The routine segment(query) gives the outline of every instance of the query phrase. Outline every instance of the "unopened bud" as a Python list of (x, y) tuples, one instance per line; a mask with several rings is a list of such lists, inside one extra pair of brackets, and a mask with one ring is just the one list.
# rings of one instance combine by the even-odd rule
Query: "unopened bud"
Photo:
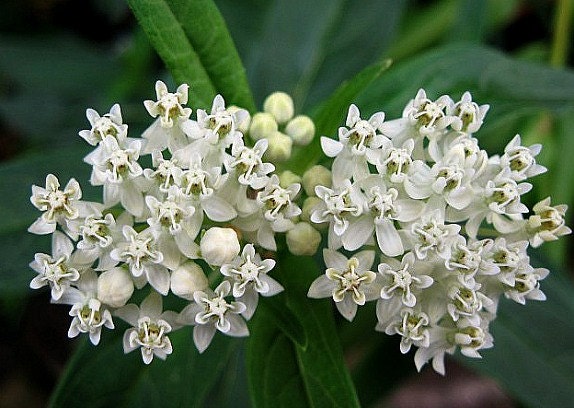
[(295, 183), (301, 183), (301, 177), (298, 175), (289, 170), (285, 170), (287, 171), (284, 171), (279, 175), (280, 185), (282, 188), (286, 188)]
[(291, 155), (292, 147), (292, 139), (288, 136), (278, 131), (275, 132), (267, 138), (268, 142), (268, 148), (265, 153), (265, 158), (272, 162), (283, 162), (289, 159)]
[(308, 196), (315, 196), (315, 186), (320, 185), (330, 188), (332, 185), (331, 171), (325, 167), (320, 165), (315, 165), (306, 171), (303, 175), (302, 180), (302, 184), (305, 191)]
[(264, 112), (257, 112), (253, 117), (249, 129), (249, 133), (250, 137), (254, 140), (259, 140), (268, 137), (278, 130), (278, 126), (277, 122), (274, 117), (270, 113)]
[(121, 307), (125, 305), (132, 295), (134, 290), (134, 285), (130, 274), (124, 268), (118, 267), (113, 268), (104, 272), (98, 277), (97, 286), (98, 299), (103, 303), (115, 308)]
[(292, 138), (295, 145), (304, 146), (309, 144), (312, 140), (315, 134), (315, 126), (312, 120), (307, 116), (303, 115), (299, 115), (294, 118), (288, 122), (285, 129), (285, 133)]
[(240, 252), (240, 246), (236, 232), (230, 228), (212, 227), (206, 231), (201, 239), (200, 244), (201, 257), (209, 264), (219, 266), (232, 261)]
[(245, 114), (239, 116), (241, 119), (239, 123), (236, 123), (237, 130), (238, 130), (245, 135), (248, 131), (250, 127), (251, 120), (251, 116), (248, 111), (242, 108), (238, 107), (234, 105), (230, 105), (232, 106), (227, 107), (227, 111), (232, 114), (234, 114), (239, 111), (243, 111), (244, 113)]
[(310, 256), (316, 253), (321, 241), (321, 234), (309, 224), (305, 222), (299, 222), (290, 230), (287, 233), (286, 239), (289, 251), (296, 256), (306, 255)]
[[(306, 222), (311, 223), (310, 219), (311, 215), (317, 206), (325, 202), (316, 196), (312, 196), (305, 199), (303, 204), (302, 211), (300, 215), (300, 219)], [(313, 223), (313, 226), (317, 229), (321, 231), (328, 229), (329, 222), (317, 224)]]
[(194, 262), (190, 261), (184, 263), (172, 272), (171, 279), (171, 291), (178, 296), (188, 300), (193, 300), (193, 293), (198, 290), (203, 291), (208, 287), (208, 280), (201, 267)]
[(292, 98), (287, 94), (283, 92), (276, 92), (269, 95), (265, 100), (263, 105), (264, 111), (269, 113), (273, 115), (273, 116), (279, 124), (283, 124), (289, 121), (293, 117), (294, 113), (294, 106)]

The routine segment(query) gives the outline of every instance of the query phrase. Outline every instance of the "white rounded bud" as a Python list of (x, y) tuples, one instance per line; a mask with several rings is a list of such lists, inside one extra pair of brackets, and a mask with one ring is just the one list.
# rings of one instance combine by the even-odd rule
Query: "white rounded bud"
[(265, 158), (272, 162), (283, 162), (287, 160), (291, 157), (292, 147), (292, 139), (288, 136), (278, 131), (276, 131), (267, 138), (268, 142), (268, 147), (265, 153)]
[(332, 185), (331, 171), (325, 167), (320, 165), (315, 165), (309, 169), (303, 174), (302, 181), (302, 185), (305, 191), (308, 196), (315, 196), (315, 186), (320, 185), (330, 188)]
[(208, 287), (208, 280), (201, 267), (194, 262), (190, 261), (184, 263), (172, 272), (171, 277), (171, 291), (178, 296), (188, 300), (193, 300), (193, 293), (196, 291), (202, 291)]
[(250, 137), (254, 140), (259, 140), (268, 137), (278, 130), (278, 125), (274, 117), (270, 113), (264, 112), (257, 112), (253, 117), (249, 129), (249, 133)]
[(310, 256), (315, 254), (321, 242), (321, 234), (309, 224), (305, 222), (300, 222), (287, 232), (286, 240), (289, 251), (295, 255), (306, 255)]
[(248, 111), (245, 110), (234, 105), (230, 105), (232, 106), (227, 107), (227, 111), (232, 114), (233, 114), (238, 111), (241, 110), (245, 111), (247, 113), (243, 118), (240, 123), (236, 123), (237, 130), (238, 130), (244, 134), (246, 134), (248, 131), (250, 127), (251, 120), (251, 116)]
[(201, 239), (200, 244), (201, 257), (209, 264), (219, 266), (232, 261), (240, 252), (240, 246), (236, 232), (230, 228), (212, 227), (206, 231)]
[(310, 117), (303, 115), (299, 115), (294, 118), (288, 122), (285, 129), (285, 133), (292, 138), (295, 145), (304, 146), (308, 145), (314, 137), (315, 133), (315, 126), (313, 122)]
[(120, 267), (116, 267), (104, 272), (98, 277), (97, 286), (98, 299), (103, 303), (115, 308), (123, 307), (131, 297), (134, 290), (134, 286), (132, 278), (128, 271)]
[(275, 92), (266, 97), (263, 106), (264, 111), (273, 115), (273, 116), (279, 124), (283, 124), (289, 121), (293, 117), (294, 113), (294, 106), (292, 98), (287, 94), (283, 92)]
[(282, 188), (286, 188), (295, 183), (301, 183), (301, 177), (298, 175), (289, 170), (287, 170), (282, 172), (279, 176), (280, 185)]

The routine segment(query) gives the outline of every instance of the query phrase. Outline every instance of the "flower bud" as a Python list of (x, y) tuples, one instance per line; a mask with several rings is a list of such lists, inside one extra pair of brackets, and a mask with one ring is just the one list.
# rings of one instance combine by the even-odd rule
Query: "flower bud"
[(292, 138), (295, 145), (304, 146), (309, 144), (312, 140), (315, 134), (315, 126), (312, 120), (307, 116), (303, 115), (299, 115), (292, 119), (288, 122), (285, 129), (285, 133)]
[(298, 175), (289, 170), (285, 170), (287, 171), (284, 171), (279, 175), (280, 185), (282, 188), (286, 188), (295, 183), (301, 183), (301, 177)]
[(171, 291), (178, 296), (188, 300), (193, 300), (193, 293), (198, 290), (203, 291), (208, 287), (208, 280), (201, 267), (194, 262), (188, 261), (179, 266), (177, 269), (172, 272), (171, 279)]
[[(303, 203), (302, 212), (300, 215), (300, 219), (305, 222), (311, 223), (310, 219), (311, 215), (315, 209), (319, 204), (323, 203), (323, 200), (315, 196), (306, 198)], [(327, 228), (329, 224), (328, 222), (317, 224), (313, 223), (313, 226), (320, 231), (328, 229)]]
[(232, 114), (236, 113), (238, 111), (242, 110), (246, 112), (246, 114), (242, 119), (240, 123), (236, 123), (237, 130), (238, 130), (245, 135), (248, 131), (250, 126), (251, 120), (251, 116), (248, 111), (244, 109), (234, 105), (230, 105), (232, 106), (227, 107), (227, 111)]
[(316, 253), (321, 241), (321, 234), (309, 224), (305, 222), (299, 222), (290, 230), (287, 233), (286, 239), (289, 251), (293, 254), (298, 256), (303, 255), (313, 255)]
[(125, 305), (132, 295), (134, 290), (134, 286), (133, 281), (129, 273), (124, 268), (118, 267), (113, 268), (104, 272), (98, 277), (97, 286), (98, 299), (103, 303), (115, 308), (121, 307)]
[(265, 158), (272, 162), (283, 162), (289, 159), (291, 155), (292, 147), (292, 139), (288, 136), (278, 131), (276, 131), (267, 138), (268, 142), (268, 148), (265, 153)]
[(230, 228), (212, 227), (205, 232), (200, 242), (201, 257), (209, 264), (219, 266), (232, 261), (240, 252), (240, 246), (236, 232)]
[(308, 196), (315, 196), (315, 188), (318, 184), (329, 188), (332, 186), (331, 171), (325, 167), (320, 165), (315, 165), (309, 169), (303, 174), (302, 181), (302, 185), (305, 191)]
[(249, 129), (249, 133), (250, 137), (254, 140), (259, 140), (268, 137), (278, 130), (278, 125), (274, 117), (270, 113), (262, 112), (257, 112), (253, 117)]
[(283, 92), (276, 92), (269, 95), (265, 100), (263, 105), (264, 111), (271, 114), (276, 120), (278, 124), (283, 124), (289, 121), (293, 117), (294, 113), (294, 106), (292, 98), (287, 94)]

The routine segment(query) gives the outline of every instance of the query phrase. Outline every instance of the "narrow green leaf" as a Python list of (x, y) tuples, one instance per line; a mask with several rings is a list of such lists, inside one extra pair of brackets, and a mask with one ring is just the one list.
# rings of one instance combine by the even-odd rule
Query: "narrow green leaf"
[(130, 6), (154, 47), (169, 69), (176, 82), (189, 84), (191, 96), (194, 106), (206, 108), (210, 106), (213, 98), (217, 93), (221, 93), (229, 104), (236, 104), (253, 111), (254, 105), (248, 86), (244, 70), (221, 15), (211, 0), (182, 1), (178, 0), (128, 0)]
[(278, 263), (285, 288), (286, 304), (302, 327), (307, 336), (307, 345), (303, 347), (291, 341), (265, 313), (257, 314), (251, 323), (252, 335), (248, 344), (247, 354), (251, 396), (254, 406), (259, 407), (291, 406), (304, 407), (358, 407), (359, 403), (352, 381), (343, 359), (343, 354), (335, 324), (332, 306), (328, 300), (307, 299), (307, 291), (310, 284), (319, 274), (313, 259), (309, 257), (298, 257), (283, 253)]
[[(170, 406), (201, 407), (209, 405), (209, 396), (219, 393), (218, 387), (229, 387), (233, 385), (220, 383), (228, 367), (230, 360), (241, 344), (237, 339), (231, 339), (224, 336), (216, 336), (207, 351), (201, 356), (194, 347), (189, 329), (182, 329), (169, 335), (174, 351), (165, 362), (155, 358), (149, 366), (144, 364), (138, 349), (127, 355), (123, 355), (121, 328), (116, 328), (113, 333), (106, 332), (102, 339), (101, 344), (96, 347), (84, 339), (69, 363), (65, 373), (51, 399), (51, 406), (82, 407), (163, 407)], [(227, 377), (230, 382), (235, 379)]]
[(283, 293), (277, 296), (260, 298), (257, 313), (264, 315), (266, 319), (273, 323), (278, 328), (293, 342), (299, 346), (304, 348), (307, 344), (307, 338), (304, 330), (300, 323), (289, 309), (284, 307), (285, 301), (285, 294)]
[(385, 71), (391, 64), (391, 60), (384, 60), (368, 67), (350, 80), (342, 84), (336, 91), (327, 101), (320, 105), (316, 111), (312, 116), (316, 127), (316, 135), (311, 144), (302, 149), (295, 151), (289, 161), (290, 170), (294, 171), (295, 173), (302, 174), (305, 170), (318, 162), (322, 155), (320, 140), (320, 136), (325, 135), (332, 138), (336, 133), (337, 128), (344, 123), (349, 105), (354, 102), (355, 98)]
[(305, 407), (310, 405), (306, 395), (305, 386), (298, 367), (294, 344), (268, 317), (268, 313), (260, 313), (265, 309), (257, 311), (250, 324), (251, 334), (247, 344), (247, 363), (249, 386), (252, 405), (257, 408), (262, 407)]
[(287, 296), (287, 304), (300, 321), (308, 337), (308, 343), (306, 348), (296, 347), (297, 358), (300, 370), (311, 406), (318, 407), (358, 407), (359, 403), (354, 386), (343, 359), (343, 354), (335, 324), (332, 305), (328, 299), (320, 300), (307, 298), (307, 292), (310, 284), (320, 274), (313, 259), (309, 257), (298, 257), (288, 254), (283, 254), (280, 259), (280, 265)]

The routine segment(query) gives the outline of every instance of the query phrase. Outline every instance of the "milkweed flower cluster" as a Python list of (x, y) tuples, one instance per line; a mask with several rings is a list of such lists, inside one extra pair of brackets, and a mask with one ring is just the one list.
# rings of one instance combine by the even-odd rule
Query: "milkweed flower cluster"
[[(541, 146), (524, 147), (518, 135), (507, 146), (502, 155), (489, 156), (472, 136), (481, 126), (489, 106), (476, 104), (466, 92), (458, 103), (445, 95), (432, 102), (422, 89), (406, 107), (402, 118), (388, 121), (381, 111), (364, 120), (355, 104), (350, 106), (345, 126), (340, 127), (337, 140), (325, 137), (320, 140), (325, 155), (333, 159), (331, 169), (317, 164), (301, 175), (288, 171), (276, 175), (276, 163), (288, 162), (292, 150), (311, 143), (316, 129), (311, 118), (295, 114), (292, 98), (282, 92), (271, 94), (253, 117), (244, 109), (226, 106), (220, 94), (215, 97), (210, 111), (197, 109), (193, 118), (185, 83), (171, 93), (162, 81), (156, 83), (156, 99), (143, 102), (154, 122), (137, 138), (130, 137), (118, 104), (102, 115), (90, 108), (85, 112), (91, 128), (78, 132), (94, 149), (83, 159), (92, 169), (90, 184), (103, 187), (102, 202), (83, 201), (80, 184), (73, 178), (62, 187), (56, 175), (48, 174), (44, 186), (32, 186), (31, 203), (42, 213), (29, 229), (32, 233), (52, 236), (52, 254), (37, 253), (30, 265), (37, 274), (30, 283), (31, 288), (49, 287), (53, 302), (71, 306), (69, 338), (86, 332), (94, 346), (100, 342), (102, 328), (115, 329), (117, 317), (131, 326), (124, 333), (123, 346), (126, 353), (139, 349), (146, 365), (155, 357), (164, 359), (173, 352), (169, 334), (185, 326), (193, 326), (193, 342), (200, 353), (207, 349), (217, 331), (236, 337), (249, 335), (247, 323), (255, 313), (260, 296), (273, 296), (284, 289), (273, 276), (278, 234), (285, 234), (287, 247), (295, 255), (315, 255), (325, 232), (327, 245), (323, 252), (326, 270), (308, 289), (309, 298), (332, 297), (340, 314), (352, 321), (360, 305), (376, 300), (377, 330), (401, 336), (400, 352), (407, 353), (414, 345), (417, 369), (431, 360), (436, 371), (444, 372), (443, 357), (459, 348), (466, 356), (479, 357), (479, 350), (493, 346), (488, 324), (495, 318), (499, 298), (503, 295), (519, 303), (545, 298), (538, 284), (549, 272), (530, 265), (527, 250), (571, 232), (564, 222), (566, 205), (552, 206), (549, 197), (534, 206), (531, 212), (520, 199), (532, 186), (525, 180), (547, 170), (535, 162)], [(186, 301), (180, 311), (163, 310), (163, 299), (170, 293)], [(146, 155), (151, 168), (142, 164)]]
[(519, 134), (509, 142), (502, 155), (489, 156), (479, 145), (474, 135), (481, 127), (489, 106), (475, 103), (467, 91), (457, 103), (446, 95), (432, 101), (422, 89), (405, 107), (401, 118), (387, 121), (381, 111), (364, 120), (355, 104), (350, 106), (345, 125), (339, 128), (337, 139), (321, 137), (322, 152), (333, 159), (331, 176), (326, 183), (314, 186), (316, 197), (310, 218), (314, 223), (328, 225), (328, 247), (322, 251), (327, 271), (312, 283), (307, 295), (313, 298), (331, 297), (342, 316), (352, 321), (358, 308), (369, 301), (376, 301), (377, 331), (401, 336), (400, 351), (406, 354), (413, 346), (417, 349), (414, 358), (417, 370), (430, 361), (437, 372), (444, 373), (444, 356), (458, 349), (468, 357), (480, 357), (479, 351), (494, 346), (488, 325), (496, 316), (497, 306), (502, 295), (523, 305), (527, 300), (545, 300), (539, 282), (549, 274), (548, 269), (531, 267), (527, 250), (572, 232), (564, 223), (566, 205), (551, 206), (550, 197), (535, 205), (531, 212), (520, 198), (533, 187), (527, 180), (547, 170), (535, 161), (541, 145), (523, 146)]
[[(251, 147), (246, 144), (244, 133), (249, 129), (250, 115), (246, 110), (226, 107), (223, 97), (216, 95), (210, 112), (198, 108), (195, 119), (191, 118), (192, 110), (185, 106), (188, 101), (188, 85), (180, 85), (173, 94), (162, 81), (156, 84), (156, 100), (145, 100), (144, 106), (155, 122), (138, 138), (128, 137), (128, 125), (123, 123), (120, 106), (115, 104), (106, 115), (89, 108), (86, 113), (90, 128), (79, 132), (80, 136), (94, 148), (83, 160), (93, 168), (89, 183), (103, 188), (102, 203), (84, 201), (79, 183), (73, 178), (62, 188), (57, 177), (51, 173), (46, 177), (45, 186), (32, 186), (31, 203), (43, 213), (28, 229), (34, 234), (52, 234), (52, 254), (37, 253), (30, 266), (38, 274), (30, 283), (30, 288), (50, 287), (53, 302), (71, 305), (70, 338), (86, 332), (94, 345), (99, 344), (102, 328), (115, 328), (114, 317), (118, 317), (132, 326), (125, 333), (123, 342), (125, 353), (140, 349), (144, 363), (149, 364), (155, 356), (164, 360), (172, 351), (169, 333), (186, 325), (193, 325), (193, 339), (200, 353), (208, 347), (217, 330), (231, 336), (248, 336), (247, 321), (253, 316), (260, 296), (273, 296), (284, 289), (270, 274), (275, 266), (275, 260), (262, 258), (261, 250), (276, 251), (275, 233), (286, 233), (294, 227), (301, 211), (296, 202), (301, 184), (281, 185), (273, 164), (266, 161), (265, 154), (271, 142), (263, 135)], [(286, 99), (272, 97), (269, 103), (269, 118), (288, 125), (293, 115), (280, 106)], [(163, 311), (163, 298), (171, 292), (189, 302), (181, 311)], [(129, 302), (139, 289), (151, 292), (139, 305)], [(151, 155), (151, 168), (143, 168), (140, 157)]]

